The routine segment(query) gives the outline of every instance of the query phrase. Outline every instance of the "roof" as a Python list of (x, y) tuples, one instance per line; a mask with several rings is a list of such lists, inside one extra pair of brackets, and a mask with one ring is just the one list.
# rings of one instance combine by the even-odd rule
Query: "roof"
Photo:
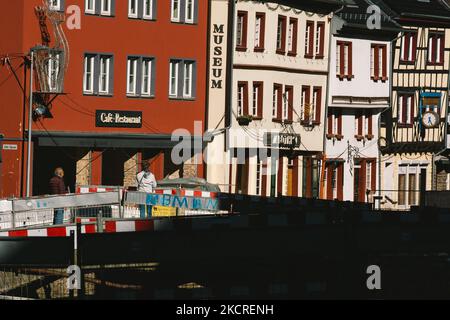
[(446, 25), (450, 26), (450, 0), (371, 0), (383, 7), (389, 7), (392, 12), (395, 13), (397, 22), (402, 25), (412, 25), (417, 24), (421, 26), (437, 26)]
[(374, 12), (368, 7), (375, 5), (375, 1), (369, 0), (345, 0), (345, 6), (336, 12), (335, 15), (341, 19), (343, 23), (343, 27), (336, 31), (338, 35), (347, 35), (352, 34), (354, 35), (363, 34), (365, 38), (366, 36), (371, 35), (374, 37), (382, 37), (393, 38), (398, 32), (402, 31), (402, 26), (395, 20), (396, 15), (389, 7), (377, 5), (379, 6), (381, 15), (380, 19), (381, 25), (381, 29), (368, 29), (368, 22), (371, 16), (372, 17)]

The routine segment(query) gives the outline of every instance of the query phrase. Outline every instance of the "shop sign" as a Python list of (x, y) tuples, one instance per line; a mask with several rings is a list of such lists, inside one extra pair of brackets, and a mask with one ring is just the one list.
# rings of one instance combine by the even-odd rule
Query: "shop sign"
[(142, 112), (132, 111), (120, 111), (100, 110), (96, 110), (96, 127), (107, 127), (130, 128), (142, 128), (142, 123), (143, 121), (142, 116)]
[(287, 133), (276, 133), (268, 132), (264, 134), (264, 144), (266, 147), (285, 148), (292, 149), (299, 148), (301, 144), (301, 138), (299, 134)]

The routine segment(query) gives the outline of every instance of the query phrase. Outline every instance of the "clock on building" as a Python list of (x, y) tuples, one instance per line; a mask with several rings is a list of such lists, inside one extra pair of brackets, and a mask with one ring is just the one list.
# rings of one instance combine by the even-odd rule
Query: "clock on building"
[(427, 111), (423, 113), (422, 120), (422, 124), (427, 128), (434, 128), (438, 126), (440, 121), (439, 116), (436, 112), (432, 111)]

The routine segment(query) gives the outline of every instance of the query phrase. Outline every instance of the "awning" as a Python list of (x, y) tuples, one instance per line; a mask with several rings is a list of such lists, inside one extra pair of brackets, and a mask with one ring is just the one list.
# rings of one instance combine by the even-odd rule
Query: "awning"
[[(66, 132), (48, 132), (34, 131), (32, 137), (37, 139), (37, 144), (42, 147), (73, 147), (96, 148), (140, 148), (138, 149), (157, 148), (170, 149), (177, 145), (180, 141), (172, 141), (172, 136), (164, 134), (151, 134), (147, 135), (143, 134), (100, 133)], [(195, 142), (203, 147), (202, 141), (202, 137), (194, 136), (184, 138), (194, 144)]]

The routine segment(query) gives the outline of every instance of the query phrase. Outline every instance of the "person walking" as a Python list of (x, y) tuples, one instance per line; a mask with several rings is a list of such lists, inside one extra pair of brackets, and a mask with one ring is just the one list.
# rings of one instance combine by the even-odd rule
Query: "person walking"
[[(66, 194), (66, 188), (64, 180), (64, 171), (61, 167), (57, 167), (54, 172), (54, 176), (50, 179), (49, 184), (49, 190), (51, 195), (59, 195)], [(54, 225), (58, 225), (63, 224), (64, 220), (64, 209), (62, 208), (56, 208), (58, 209), (54, 209), (54, 214), (53, 223)]]
[[(153, 189), (157, 187), (157, 183), (154, 174), (150, 170), (150, 161), (146, 160), (143, 164), (143, 171), (139, 172), (136, 177), (137, 187), (138, 192), (153, 193)], [(151, 219), (153, 206), (149, 205), (140, 205), (140, 218), (145, 220), (146, 216)]]

